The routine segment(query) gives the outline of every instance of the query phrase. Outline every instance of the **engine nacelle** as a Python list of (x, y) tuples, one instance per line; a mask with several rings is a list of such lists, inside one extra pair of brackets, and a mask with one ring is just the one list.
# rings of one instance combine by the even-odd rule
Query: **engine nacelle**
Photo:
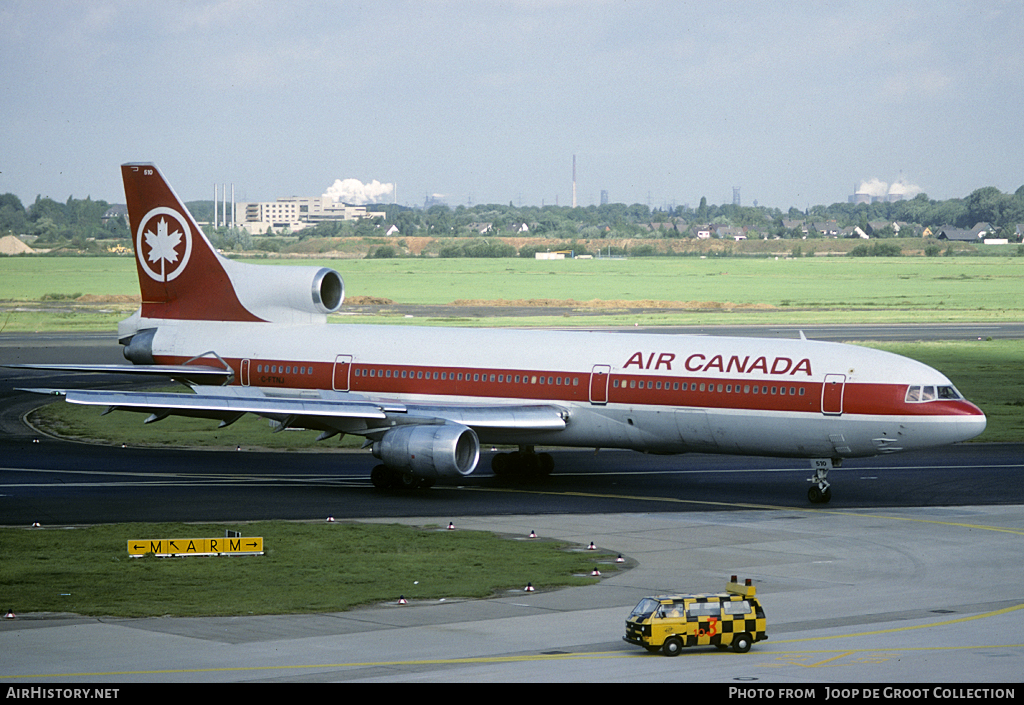
[(286, 324), (324, 321), (327, 313), (333, 313), (340, 308), (344, 299), (344, 284), (340, 273), (328, 268), (307, 266), (279, 266), (248, 264), (225, 259), (222, 263), (230, 278), (241, 304), (254, 315), (266, 321)]
[(378, 441), (374, 443), (372, 449), (373, 455), (382, 460), (390, 468), (406, 472), (418, 477), (429, 478), (464, 476), (473, 472), (479, 462), (480, 446), (476, 433), (468, 427), (456, 424), (402, 425), (390, 430)]

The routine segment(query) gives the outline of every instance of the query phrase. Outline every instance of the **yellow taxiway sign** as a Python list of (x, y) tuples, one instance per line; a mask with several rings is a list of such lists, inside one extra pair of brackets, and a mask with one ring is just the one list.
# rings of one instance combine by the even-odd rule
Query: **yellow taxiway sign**
[(223, 537), (217, 538), (140, 539), (127, 541), (127, 553), (134, 558), (150, 554), (160, 557), (229, 555), (263, 555), (263, 537)]

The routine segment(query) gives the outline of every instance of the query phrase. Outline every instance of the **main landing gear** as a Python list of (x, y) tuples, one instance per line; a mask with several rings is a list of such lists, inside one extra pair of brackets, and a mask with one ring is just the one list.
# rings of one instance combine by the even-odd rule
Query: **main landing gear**
[(816, 473), (807, 480), (813, 484), (808, 491), (807, 495), (810, 502), (816, 504), (820, 504), (828, 503), (831, 498), (831, 493), (830, 484), (827, 479), (828, 471), (834, 467), (841, 467), (842, 458), (826, 459), (812, 459), (811, 464), (812, 468)]
[(408, 473), (393, 469), (382, 464), (374, 467), (371, 473), (371, 481), (375, 488), (385, 490), (420, 489), (426, 489), (434, 485), (434, 479), (418, 477)]
[(499, 453), (492, 458), (491, 468), (496, 477), (503, 478), (521, 478), (540, 477), (550, 475), (554, 468), (554, 460), (549, 453), (536, 453), (533, 446), (520, 446), (518, 451), (507, 453)]

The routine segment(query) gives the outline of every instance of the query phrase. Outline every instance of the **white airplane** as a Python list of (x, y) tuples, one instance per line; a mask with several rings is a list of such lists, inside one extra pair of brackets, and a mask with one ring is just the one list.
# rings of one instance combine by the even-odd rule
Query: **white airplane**
[(226, 427), (248, 412), (273, 420), (277, 427), (320, 430), (319, 440), (342, 434), (361, 435), (381, 462), (370, 475), (377, 488), (429, 487), (435, 480), (469, 475), (478, 468), (481, 443), (519, 446), (517, 452), (496, 454), (490, 466), (496, 475), (545, 474), (553, 470), (552, 455), (534, 452), (537, 446), (617, 448), (665, 454), (692, 452), (801, 458), (811, 460), (810, 502), (827, 502), (832, 496), (827, 472), (843, 460), (948, 444), (973, 438), (984, 430), (987, 418), (938, 371), (906, 357), (856, 346), (807, 340), (494, 329), (489, 330), (367, 325), (327, 325), (327, 315), (341, 308), (345, 288), (340, 274), (325, 267), (247, 265), (219, 256), (155, 165), (129, 162), (122, 170), (142, 298), (141, 308), (119, 325), (119, 337), (131, 366), (35, 365), (77, 371), (119, 371), (170, 376), (191, 387), (191, 394), (38, 389), (31, 391), (63, 395), (68, 402), (150, 413), (147, 423), (173, 415), (218, 419)]

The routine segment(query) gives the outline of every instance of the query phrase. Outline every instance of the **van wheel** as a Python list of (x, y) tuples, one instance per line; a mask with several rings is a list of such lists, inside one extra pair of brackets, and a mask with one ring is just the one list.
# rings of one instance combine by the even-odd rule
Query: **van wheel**
[(683, 642), (677, 637), (670, 637), (663, 643), (662, 650), (665, 656), (677, 656), (683, 648)]
[(734, 637), (732, 645), (733, 650), (738, 653), (747, 653), (750, 649), (752, 644), (752, 640), (749, 634), (743, 633)]

